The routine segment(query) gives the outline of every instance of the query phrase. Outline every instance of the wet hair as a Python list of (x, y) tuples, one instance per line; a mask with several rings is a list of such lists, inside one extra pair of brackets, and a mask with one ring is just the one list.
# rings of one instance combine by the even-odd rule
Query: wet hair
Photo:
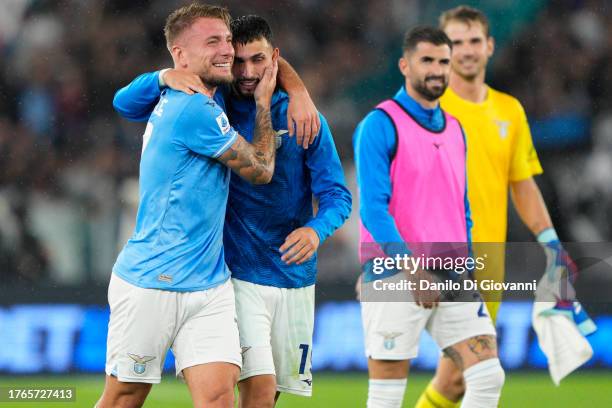
[(452, 42), (444, 32), (438, 28), (430, 26), (419, 26), (408, 31), (405, 35), (402, 48), (404, 53), (414, 51), (420, 42), (426, 42), (437, 46), (442, 45), (448, 45), (451, 50), (452, 48)]
[(234, 43), (245, 45), (253, 41), (264, 39), (268, 41), (268, 43), (272, 44), (273, 36), (272, 31), (267, 21), (263, 18), (257, 15), (247, 15), (232, 20), (231, 25), (230, 26)]
[(226, 7), (217, 6), (197, 3), (193, 3), (182, 7), (174, 11), (168, 16), (164, 29), (164, 33), (168, 49), (170, 49), (178, 36), (185, 30), (192, 26), (197, 19), (202, 18), (213, 18), (222, 20), (230, 28), (231, 15)]

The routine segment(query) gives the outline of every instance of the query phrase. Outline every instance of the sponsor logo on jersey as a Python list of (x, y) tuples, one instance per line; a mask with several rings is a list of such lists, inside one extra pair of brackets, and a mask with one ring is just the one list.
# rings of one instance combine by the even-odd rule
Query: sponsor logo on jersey
[(494, 120), (494, 121), (498, 127), (499, 134), (501, 139), (505, 139), (508, 135), (508, 131), (510, 123), (509, 121), (498, 120)]
[(162, 274), (161, 273), (158, 277), (158, 280), (164, 282), (171, 283), (172, 281), (172, 277), (168, 275)]
[(221, 112), (221, 114), (216, 117), (216, 120), (221, 131), (224, 135), (230, 131), (231, 127), (229, 121), (225, 113), (226, 112)]
[(301, 380), (301, 381), (306, 383), (308, 386), (312, 386), (312, 379), (305, 379)]
[(153, 360), (157, 357), (151, 356), (142, 356), (142, 357), (138, 355), (130, 353), (128, 353), (128, 355), (131, 359), (135, 361), (133, 368), (133, 371), (137, 374), (141, 375), (145, 373), (146, 369), (146, 363)]

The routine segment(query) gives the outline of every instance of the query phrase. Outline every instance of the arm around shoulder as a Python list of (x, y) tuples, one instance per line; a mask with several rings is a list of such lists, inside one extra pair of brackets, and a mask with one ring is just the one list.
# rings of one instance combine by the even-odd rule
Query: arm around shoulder
[(152, 72), (143, 74), (134, 79), (131, 83), (117, 91), (113, 99), (113, 107), (120, 115), (129, 120), (136, 121), (147, 121), (150, 115), (158, 101), (161, 94), (161, 90), (159, 84), (159, 72)]

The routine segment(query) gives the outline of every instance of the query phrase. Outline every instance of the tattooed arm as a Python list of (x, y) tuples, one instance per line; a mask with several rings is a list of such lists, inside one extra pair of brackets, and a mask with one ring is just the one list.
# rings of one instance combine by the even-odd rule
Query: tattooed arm
[(256, 108), (255, 129), (252, 143), (248, 143), (242, 136), (238, 135), (235, 142), (218, 159), (237, 174), (249, 182), (256, 184), (265, 184), (271, 181), (275, 165), (275, 133), (272, 127), (270, 109), (270, 103), (275, 86), (277, 70), (277, 62), (273, 61), (273, 67), (267, 68), (255, 91)]
[(217, 159), (223, 163), (237, 174), (246, 180), (254, 184), (265, 184), (270, 182), (274, 171), (275, 161), (275, 133), (272, 127), (269, 107), (258, 104), (256, 116), (255, 133), (251, 145), (239, 134), (233, 145)]

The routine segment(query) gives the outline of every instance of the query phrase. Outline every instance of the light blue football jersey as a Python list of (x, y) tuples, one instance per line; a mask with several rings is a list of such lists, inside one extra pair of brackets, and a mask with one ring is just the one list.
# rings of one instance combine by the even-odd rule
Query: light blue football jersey
[(189, 95), (169, 89), (163, 92), (160, 99), (149, 118), (143, 140), (143, 149), (140, 166), (140, 201), (134, 234), (127, 242), (114, 265), (113, 272), (123, 279), (139, 287), (178, 291), (196, 291), (214, 287), (226, 281), (230, 275), (224, 259), (223, 242), (223, 227), (231, 171), (216, 159), (233, 144), (237, 136), (222, 108), (213, 99), (201, 94)]

